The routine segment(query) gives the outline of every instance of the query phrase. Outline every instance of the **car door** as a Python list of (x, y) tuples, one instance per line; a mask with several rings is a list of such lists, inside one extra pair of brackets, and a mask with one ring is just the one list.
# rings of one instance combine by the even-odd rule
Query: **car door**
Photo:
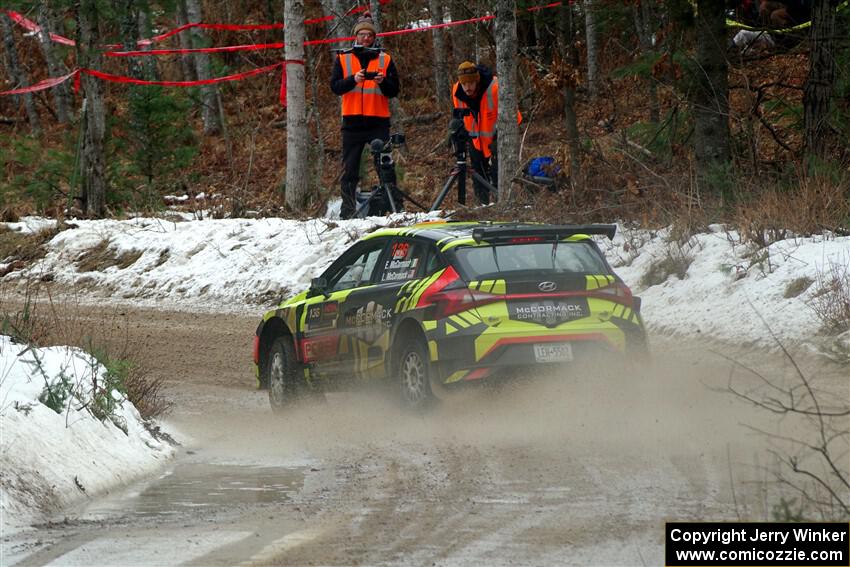
[(386, 245), (386, 239), (375, 239), (358, 243), (331, 265), (322, 276), (326, 283), (324, 291), (315, 291), (305, 302), (302, 327), (303, 331), (302, 350), (303, 361), (314, 364), (315, 371), (331, 379), (352, 374), (354, 354), (342, 332), (346, 315), (350, 310), (350, 301), (372, 286), (381, 256)]
[(390, 347), (390, 332), (397, 317), (401, 299), (404, 295), (403, 289), (413, 289), (414, 282), (418, 281), (425, 272), (428, 247), (424, 242), (397, 237), (390, 240), (376, 274), (374, 285), (351, 294), (346, 302), (342, 332), (353, 354), (354, 372), (359, 378), (381, 378), (387, 375), (386, 355)]

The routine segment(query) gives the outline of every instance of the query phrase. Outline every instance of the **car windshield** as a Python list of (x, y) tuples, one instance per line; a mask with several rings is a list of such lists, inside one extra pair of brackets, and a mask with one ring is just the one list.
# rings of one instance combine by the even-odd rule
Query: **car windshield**
[(542, 242), (459, 248), (456, 252), (456, 257), (461, 268), (470, 278), (479, 279), (485, 276), (498, 273), (525, 271), (588, 274), (608, 274), (608, 268), (597, 250), (587, 242)]

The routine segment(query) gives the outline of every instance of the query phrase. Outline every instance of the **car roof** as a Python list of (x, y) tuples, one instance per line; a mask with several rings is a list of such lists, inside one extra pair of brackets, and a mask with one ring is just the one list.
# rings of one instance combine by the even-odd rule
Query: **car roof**
[(363, 237), (363, 240), (389, 236), (400, 236), (433, 241), (441, 251), (463, 245), (479, 245), (482, 239), (491, 242), (492, 238), (519, 237), (538, 234), (557, 237), (561, 239), (580, 240), (589, 239), (591, 235), (605, 235), (612, 239), (617, 225), (555, 225), (539, 223), (521, 222), (459, 221), (439, 220), (419, 223), (408, 227), (381, 228)]

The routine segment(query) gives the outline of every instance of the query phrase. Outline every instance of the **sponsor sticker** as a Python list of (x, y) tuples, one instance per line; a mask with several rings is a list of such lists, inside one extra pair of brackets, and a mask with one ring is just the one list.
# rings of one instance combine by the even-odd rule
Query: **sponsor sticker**
[(590, 315), (586, 298), (565, 298), (558, 300), (514, 301), (508, 301), (508, 307), (510, 319), (517, 321), (531, 322), (548, 326), (556, 326), (566, 322), (583, 318)]

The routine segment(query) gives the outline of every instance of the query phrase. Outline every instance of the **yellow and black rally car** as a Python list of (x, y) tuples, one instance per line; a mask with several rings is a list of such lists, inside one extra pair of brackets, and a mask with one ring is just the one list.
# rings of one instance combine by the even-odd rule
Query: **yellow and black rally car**
[(350, 379), (388, 379), (399, 385), (404, 403), (414, 407), (429, 403), (435, 388), (446, 389), (511, 368), (569, 362), (587, 355), (644, 353), (646, 343), (639, 300), (613, 271), (591, 236), (602, 235), (613, 238), (616, 225), (559, 225), (469, 222), (428, 222), (409, 227), (380, 229), (360, 239), (311, 282), (310, 288), (265, 314), (255, 336), (253, 356), (260, 388), (268, 388), (272, 408), (279, 411), (310, 389), (328, 386)]

